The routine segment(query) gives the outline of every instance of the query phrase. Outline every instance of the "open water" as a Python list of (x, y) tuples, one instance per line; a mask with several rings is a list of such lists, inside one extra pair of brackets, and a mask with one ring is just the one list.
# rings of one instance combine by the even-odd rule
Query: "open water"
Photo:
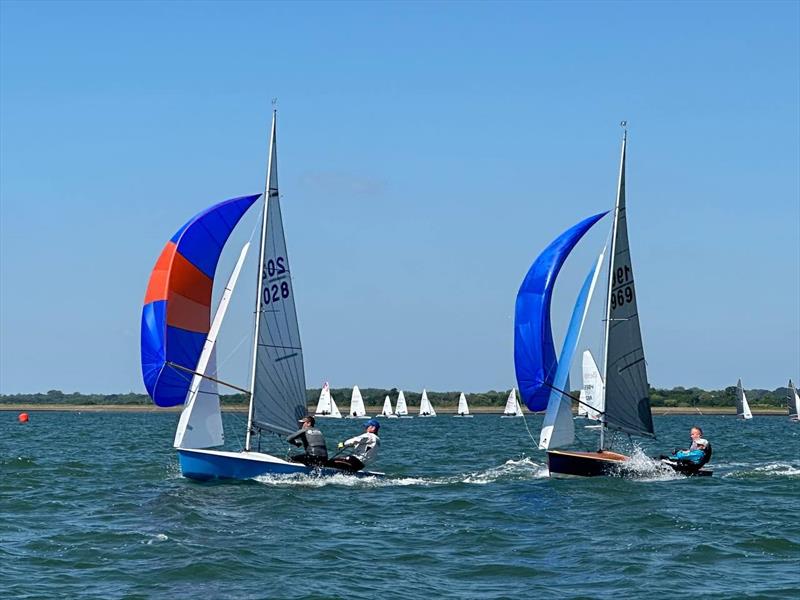
[[(800, 575), (800, 426), (783, 417), (761, 417), (745, 423), (732, 417), (673, 416), (655, 417), (659, 440), (645, 443), (637, 461), (638, 478), (548, 479), (543, 453), (534, 449), (525, 424), (537, 436), (541, 418), (503, 419), (491, 415), (383, 420), (381, 457), (374, 467), (388, 473), (384, 480), (362, 480), (345, 476), (201, 484), (181, 478), (171, 445), (177, 413), (31, 413), (31, 423), (17, 424), (16, 413), (0, 412), (0, 597), (7, 598), (474, 598), (799, 598)], [(692, 424), (701, 424), (714, 447), (714, 478), (684, 478), (659, 472), (645, 457), (685, 444)], [(323, 421), (329, 446), (361, 430), (363, 421)], [(235, 448), (244, 426), (242, 414), (224, 415), (228, 444)], [(580, 428), (579, 434), (590, 447), (596, 434)]]

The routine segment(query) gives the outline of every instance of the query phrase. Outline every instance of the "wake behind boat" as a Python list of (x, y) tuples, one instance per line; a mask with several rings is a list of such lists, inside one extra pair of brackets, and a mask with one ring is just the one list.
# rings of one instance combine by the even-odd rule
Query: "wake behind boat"
[[(260, 452), (262, 433), (284, 437), (294, 433), (306, 411), (306, 390), (303, 359), (291, 276), (281, 215), (277, 173), (276, 138), (276, 114), (273, 110), (266, 189), (264, 200), (257, 277), (257, 294), (254, 327), (254, 348), (249, 390), (226, 384), (216, 377), (215, 343), (247, 251), (245, 246), (224, 291), (213, 320), (210, 319), (214, 276), (221, 253), (231, 233), (243, 215), (262, 195), (240, 197), (217, 204), (192, 218), (166, 244), (151, 275), (142, 314), (141, 347), (143, 378), (148, 392), (156, 405), (166, 407), (184, 404), (174, 442), (183, 476), (195, 479), (245, 479), (267, 474), (335, 474), (343, 471), (328, 467), (314, 468)], [(250, 395), (244, 450), (237, 452), (210, 449), (225, 444), (217, 386), (218, 382)], [(361, 470), (356, 476), (381, 475)]]
[(628, 239), (625, 194), (626, 130), (622, 143), (618, 188), (614, 212), (607, 278), (607, 293), (604, 346), (604, 375), (599, 380), (604, 387), (602, 409), (586, 403), (587, 415), (591, 409), (599, 418), (599, 449), (595, 452), (557, 450), (575, 443), (575, 428), (572, 413), (572, 401), (582, 402), (581, 398), (574, 398), (567, 392), (569, 371), (604, 257), (604, 248), (587, 275), (578, 295), (559, 357), (556, 359), (550, 319), (552, 293), (558, 273), (573, 248), (589, 229), (608, 213), (601, 213), (581, 221), (553, 241), (532, 264), (518, 292), (515, 310), (515, 366), (521, 397), (531, 411), (546, 410), (538, 447), (547, 451), (550, 476), (594, 476), (624, 474), (630, 457), (610, 450), (609, 433), (654, 437), (645, 359), (642, 343), (633, 270)]

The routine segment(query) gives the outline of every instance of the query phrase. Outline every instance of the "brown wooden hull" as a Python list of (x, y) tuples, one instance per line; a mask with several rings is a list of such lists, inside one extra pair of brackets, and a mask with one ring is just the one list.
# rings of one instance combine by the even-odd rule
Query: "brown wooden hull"
[(625, 463), (629, 460), (628, 456), (609, 451), (591, 452), (551, 450), (547, 452), (549, 473), (553, 477), (586, 477), (619, 475)]

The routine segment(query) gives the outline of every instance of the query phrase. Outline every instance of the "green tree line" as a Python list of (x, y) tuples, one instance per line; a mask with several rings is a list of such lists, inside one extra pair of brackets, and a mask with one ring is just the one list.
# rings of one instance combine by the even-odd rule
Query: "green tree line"
[[(27, 394), (0, 394), (0, 404), (54, 404), (77, 405), (149, 405), (151, 401), (148, 395), (135, 393), (119, 394), (94, 394), (68, 393), (58, 390), (51, 390), (45, 393)], [(695, 387), (691, 388), (677, 387), (670, 389), (650, 388), (650, 398), (652, 406), (665, 407), (734, 407), (736, 402), (736, 386), (731, 386), (721, 390), (708, 391)], [(745, 391), (752, 407), (781, 407), (786, 406), (789, 391), (787, 387), (780, 387), (772, 391), (755, 389)], [(494, 407), (501, 408), (505, 405), (510, 390), (492, 391), (467, 394), (470, 406)], [(362, 388), (361, 392), (366, 406), (373, 408), (382, 408), (385, 396), (389, 395), (394, 406), (399, 389)], [(428, 396), (435, 407), (455, 408), (460, 392), (429, 392)], [(349, 408), (351, 388), (334, 388), (331, 392), (337, 404), (343, 412)], [(221, 395), (223, 405), (247, 404), (246, 394)], [(421, 398), (421, 392), (404, 391), (408, 405), (418, 406)], [(306, 390), (308, 404), (313, 410), (319, 397), (320, 388)], [(576, 398), (579, 392), (574, 390), (573, 394)]]

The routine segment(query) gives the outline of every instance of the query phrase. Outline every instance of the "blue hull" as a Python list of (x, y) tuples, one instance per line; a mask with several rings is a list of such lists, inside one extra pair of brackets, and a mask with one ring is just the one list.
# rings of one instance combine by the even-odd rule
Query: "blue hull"
[[(291, 463), (273, 456), (259, 453), (231, 452), (207, 450), (178, 449), (179, 462), (182, 475), (188, 478), (203, 481), (219, 479), (245, 480), (264, 475), (288, 475), (297, 474), (329, 476), (345, 473), (341, 470), (329, 468), (314, 469), (301, 464)], [(382, 473), (361, 471), (356, 473), (346, 473), (359, 477), (382, 476)]]

